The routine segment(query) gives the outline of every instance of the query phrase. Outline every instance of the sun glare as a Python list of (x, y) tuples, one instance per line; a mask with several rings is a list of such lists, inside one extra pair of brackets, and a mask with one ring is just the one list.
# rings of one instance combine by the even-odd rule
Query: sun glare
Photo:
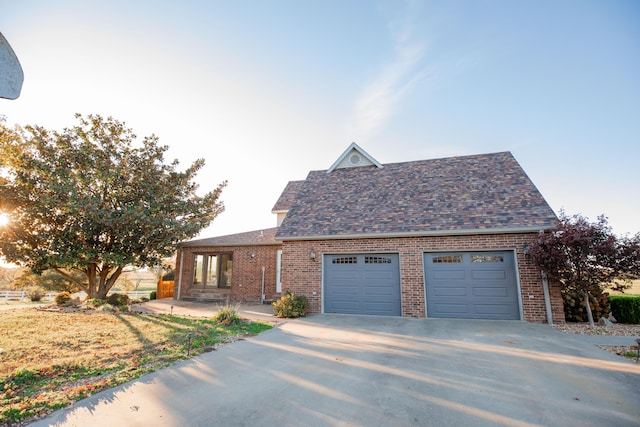
[(9, 219), (8, 215), (4, 213), (0, 213), (0, 226), (4, 226), (8, 224), (9, 223)]

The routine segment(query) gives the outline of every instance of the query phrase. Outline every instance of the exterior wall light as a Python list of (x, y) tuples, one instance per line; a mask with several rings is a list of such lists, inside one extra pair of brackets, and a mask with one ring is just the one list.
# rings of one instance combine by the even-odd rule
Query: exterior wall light
[(526, 256), (529, 256), (531, 251), (531, 248), (529, 244), (525, 244), (523, 249)]
[(316, 259), (316, 254), (314, 249), (311, 249), (309, 253), (309, 256), (312, 261), (315, 261)]

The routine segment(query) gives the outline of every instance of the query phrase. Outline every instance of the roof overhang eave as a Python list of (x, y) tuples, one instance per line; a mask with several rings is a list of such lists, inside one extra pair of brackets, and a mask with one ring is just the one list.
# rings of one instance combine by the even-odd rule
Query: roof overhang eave
[(276, 241), (266, 242), (261, 242), (249, 243), (251, 242), (235, 243), (230, 242), (228, 243), (208, 243), (210, 244), (200, 242), (191, 244), (192, 243), (181, 243), (177, 244), (178, 249), (179, 248), (208, 247), (228, 247), (233, 246), (233, 247), (256, 246), (270, 246), (279, 245), (283, 242), (277, 239)]
[(470, 229), (422, 231), (410, 232), (386, 233), (367, 233), (351, 234), (329, 235), (286, 236), (276, 236), (277, 242), (288, 241), (325, 240), (356, 239), (379, 238), (425, 237), (448, 236), (471, 235), (504, 234), (522, 234), (535, 233), (555, 228), (555, 225), (539, 226), (524, 227), (504, 228)]

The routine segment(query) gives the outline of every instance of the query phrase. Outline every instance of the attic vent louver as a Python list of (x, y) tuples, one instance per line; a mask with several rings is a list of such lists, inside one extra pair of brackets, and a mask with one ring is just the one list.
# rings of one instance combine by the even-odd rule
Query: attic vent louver
[(351, 155), (349, 159), (350, 164), (354, 165), (358, 165), (362, 160), (361, 156), (359, 154), (355, 154), (355, 153)]

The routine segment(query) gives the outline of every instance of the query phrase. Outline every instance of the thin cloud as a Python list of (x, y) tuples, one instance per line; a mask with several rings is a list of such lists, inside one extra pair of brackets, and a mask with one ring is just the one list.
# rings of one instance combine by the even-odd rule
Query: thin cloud
[(400, 18), (389, 23), (390, 32), (394, 42), (393, 58), (381, 68), (375, 79), (365, 87), (355, 104), (355, 112), (356, 116), (354, 134), (361, 138), (365, 138), (377, 132), (389, 119), (393, 114), (398, 104), (414, 84), (424, 78), (428, 72), (421, 65), (427, 49), (426, 43), (416, 38), (412, 16), (415, 16), (413, 7), (409, 7)]

